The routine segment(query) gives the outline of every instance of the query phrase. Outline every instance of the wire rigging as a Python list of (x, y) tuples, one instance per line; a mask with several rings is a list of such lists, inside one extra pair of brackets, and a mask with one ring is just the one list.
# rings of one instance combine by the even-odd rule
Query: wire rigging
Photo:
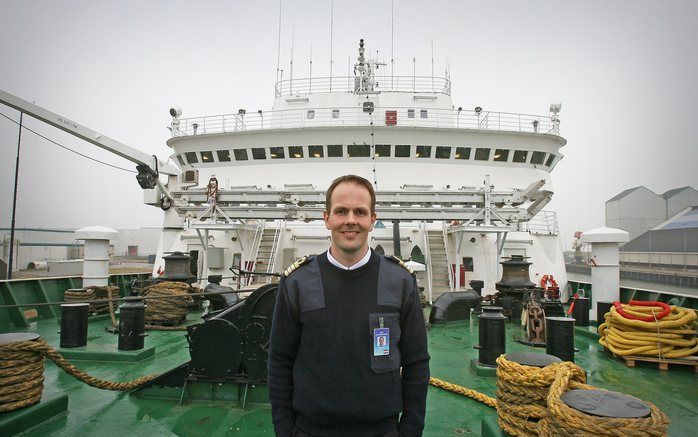
[[(42, 138), (47, 141), (64, 149), (74, 153), (80, 156), (101, 164), (120, 170), (125, 171), (131, 173), (137, 173), (136, 171), (111, 164), (97, 159), (84, 154), (61, 144), (33, 130), (25, 125), (20, 126), (26, 130)], [(1, 116), (18, 125), (21, 124), (10, 117), (4, 114), (0, 114)]]

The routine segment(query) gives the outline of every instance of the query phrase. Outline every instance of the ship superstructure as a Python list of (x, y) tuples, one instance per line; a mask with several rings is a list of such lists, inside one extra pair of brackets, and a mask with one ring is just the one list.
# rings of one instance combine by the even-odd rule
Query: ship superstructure
[(531, 258), (533, 275), (554, 275), (562, 285), (566, 279), (555, 213), (541, 210), (554, 194), (550, 173), (562, 157), (559, 149), (567, 143), (559, 134), (559, 104), (551, 105), (549, 115), (541, 116), (487, 111), (477, 107), (470, 111), (453, 105), (450, 78), (382, 75), (384, 64), (366, 57), (362, 39), (352, 77), (288, 79), (277, 82), (272, 111), (248, 111), (242, 108), (235, 113), (182, 119), (180, 109), (172, 108), (171, 138), (167, 142), (183, 174), (170, 178), (167, 189), (146, 191), (146, 203), (166, 208), (164, 229), (155, 271), (163, 266), (162, 253), (178, 250), (198, 251), (199, 277), (215, 274), (229, 275), (228, 268), (277, 273), (298, 256), (320, 253), (329, 246), (329, 234), (320, 220), (325, 189), (336, 176), (351, 173), (361, 175), (376, 184), (379, 222), (369, 243), (375, 250), (425, 264), (421, 279), (430, 296), (467, 286), (469, 279), (485, 280), (485, 291), (495, 289), (500, 256), (516, 254)]

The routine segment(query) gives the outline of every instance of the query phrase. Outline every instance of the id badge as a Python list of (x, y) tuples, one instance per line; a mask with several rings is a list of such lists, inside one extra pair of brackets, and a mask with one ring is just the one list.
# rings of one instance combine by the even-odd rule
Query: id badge
[(373, 347), (373, 356), (382, 356), (389, 355), (390, 352), (389, 347), (389, 328), (378, 328), (373, 331), (374, 335), (373, 336), (374, 340)]

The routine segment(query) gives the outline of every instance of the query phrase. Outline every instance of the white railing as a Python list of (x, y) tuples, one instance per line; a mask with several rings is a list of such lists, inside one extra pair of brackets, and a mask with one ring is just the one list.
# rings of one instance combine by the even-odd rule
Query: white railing
[(552, 211), (541, 211), (529, 221), (521, 223), (522, 230), (530, 232), (531, 234), (544, 235), (559, 235), (559, 226), (556, 212)]
[(423, 233), (423, 242), (426, 267), (427, 278), (427, 288), (429, 304), (431, 305), (433, 302), (432, 298), (433, 296), (432, 290), (433, 282), (432, 274), (433, 276), (433, 269), (430, 251), (428, 234), (428, 230), (425, 220), (420, 223), (420, 228)]
[[(325, 77), (289, 79), (275, 83), (275, 97), (290, 96), (303, 96), (320, 93), (360, 93), (355, 82), (358, 76), (348, 76), (344, 77)], [(437, 93), (451, 96), (451, 82), (447, 78), (426, 76), (372, 76), (373, 82), (371, 91), (364, 91), (364, 93), (397, 92), (422, 93)]]
[[(278, 221), (274, 234), (274, 238), (272, 243), (271, 252), (267, 267), (267, 272), (265, 273), (271, 274), (276, 272), (275, 269), (277, 258), (277, 253), (280, 242), (281, 231), (285, 226), (286, 221)], [(272, 276), (267, 276), (266, 283), (271, 283)]]
[[(217, 115), (180, 119), (173, 122), (172, 135), (176, 137), (258, 130), (321, 127), (348, 126), (386, 126), (385, 111), (397, 111), (396, 126), (403, 127), (471, 129), (498, 131), (539, 133), (557, 133), (557, 127), (551, 121), (550, 116), (484, 111), (479, 112), (453, 109), (428, 109), (423, 118), (419, 108), (395, 107), (377, 107), (372, 114), (365, 113), (361, 107), (342, 107), (338, 108), (308, 108), (287, 110), (265, 111)], [(408, 109), (413, 111), (408, 117)]]
[(660, 267), (669, 267), (685, 269), (698, 269), (698, 253), (692, 252), (620, 252), (620, 262), (624, 265), (644, 265)]

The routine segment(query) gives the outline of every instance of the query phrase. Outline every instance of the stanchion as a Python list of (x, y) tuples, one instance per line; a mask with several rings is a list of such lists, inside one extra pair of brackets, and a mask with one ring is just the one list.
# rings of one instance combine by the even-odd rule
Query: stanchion
[(575, 319), (563, 317), (546, 317), (546, 353), (557, 357), (564, 361), (574, 362), (574, 333)]
[(60, 348), (73, 348), (87, 346), (88, 316), (88, 311), (90, 307), (90, 303), (75, 303), (73, 304), (61, 304), (61, 315)]

